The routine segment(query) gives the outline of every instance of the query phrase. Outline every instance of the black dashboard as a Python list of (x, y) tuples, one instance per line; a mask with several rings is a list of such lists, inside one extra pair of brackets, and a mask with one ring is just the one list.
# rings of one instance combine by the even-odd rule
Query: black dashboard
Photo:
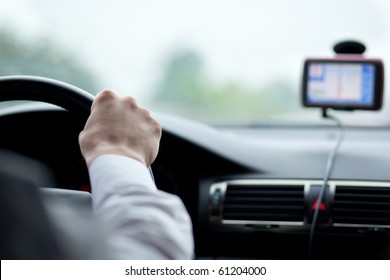
[[(162, 123), (163, 131), (159, 155), (152, 167), (157, 185), (162, 190), (176, 194), (183, 200), (191, 216), (193, 223), (197, 258), (202, 259), (307, 259), (309, 231), (318, 192), (321, 186), (328, 156), (335, 143), (336, 129), (329, 126), (306, 126), (212, 127), (204, 124), (156, 113), (155, 117)], [(390, 258), (390, 130), (386, 128), (348, 128), (335, 162), (325, 195), (314, 237), (312, 257), (318, 259), (377, 259)], [(44, 162), (53, 170), (59, 188), (78, 190), (88, 190), (89, 184), (88, 173), (78, 146), (78, 136), (83, 124), (69, 112), (47, 104), (26, 104), (0, 110), (0, 128), (2, 132), (0, 147), (13, 150)]]

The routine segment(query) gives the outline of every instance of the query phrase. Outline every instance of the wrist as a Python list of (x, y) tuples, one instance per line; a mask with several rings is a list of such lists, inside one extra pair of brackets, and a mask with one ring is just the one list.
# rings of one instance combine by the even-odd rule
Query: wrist
[(104, 145), (100, 145), (100, 146), (93, 149), (83, 154), (83, 155), (88, 167), (90, 167), (92, 163), (96, 158), (100, 156), (109, 154), (116, 155), (125, 156), (131, 158), (140, 162), (146, 166), (145, 159), (138, 153), (130, 149), (124, 147), (118, 146)]

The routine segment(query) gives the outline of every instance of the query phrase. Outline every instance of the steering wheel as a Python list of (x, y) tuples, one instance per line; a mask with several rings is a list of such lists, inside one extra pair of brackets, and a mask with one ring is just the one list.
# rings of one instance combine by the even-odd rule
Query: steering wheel
[(94, 99), (93, 95), (79, 88), (66, 83), (51, 79), (41, 77), (29, 76), (6, 76), (4, 77), (0, 77), (0, 101), (26, 100), (33, 101), (40, 101), (56, 105), (65, 109), (78, 116), (85, 123), (90, 113), (90, 108)]
[[(79, 88), (57, 80), (40, 77), (30, 76), (5, 76), (0, 78), (0, 102), (5, 101), (23, 100), (34, 101), (39, 101), (59, 106), (67, 110), (79, 118), (82, 124), (84, 125), (90, 114), (90, 109), (95, 96)], [(91, 200), (89, 193), (85, 192), (69, 190), (56, 189), (45, 189), (44, 192), (50, 195), (59, 196), (66, 199), (87, 201)]]

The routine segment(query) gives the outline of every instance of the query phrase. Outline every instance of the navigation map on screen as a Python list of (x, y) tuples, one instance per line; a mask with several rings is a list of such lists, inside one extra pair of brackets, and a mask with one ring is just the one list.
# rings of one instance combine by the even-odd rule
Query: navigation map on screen
[(307, 102), (311, 104), (323, 104), (346, 105), (370, 106), (374, 101), (375, 66), (369, 63), (339, 63), (313, 62), (308, 65), (307, 96)]

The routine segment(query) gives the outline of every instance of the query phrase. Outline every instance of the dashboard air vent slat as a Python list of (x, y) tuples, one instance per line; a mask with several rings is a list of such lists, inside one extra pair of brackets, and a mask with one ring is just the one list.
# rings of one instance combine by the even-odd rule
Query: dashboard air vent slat
[(390, 188), (385, 187), (353, 186), (336, 186), (333, 209), (333, 223), (338, 224), (374, 225), (390, 225)]
[(265, 185), (257, 184), (253, 185), (237, 184), (230, 184), (227, 186), (223, 206), (223, 220), (230, 220), (262, 221), (287, 222), (302, 222), (304, 218), (304, 185)]

